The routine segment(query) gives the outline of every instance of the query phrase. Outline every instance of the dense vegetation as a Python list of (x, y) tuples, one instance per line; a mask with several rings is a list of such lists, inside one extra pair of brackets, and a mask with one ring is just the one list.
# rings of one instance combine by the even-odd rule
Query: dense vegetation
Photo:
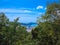
[(36, 45), (60, 45), (60, 11), (59, 13), (60, 9), (60, 4), (58, 3), (51, 3), (53, 4), (49, 4), (47, 7), (47, 9), (45, 15), (43, 15), (41, 19), (40, 17), (38, 20), (38, 26), (34, 29), (32, 31), (32, 35), (34, 40), (38, 39), (36, 40), (38, 40), (38, 44)]
[(32, 30), (31, 32), (27, 32), (26, 29), (26, 27), (22, 26), (20, 26), (22, 25), (18, 22), (19, 18), (16, 18), (13, 22), (9, 21), (9, 20), (5, 15), (4, 13), (0, 13), (0, 45), (60, 45), (60, 15), (58, 14), (60, 9), (60, 4), (58, 3), (54, 3), (47, 5), (47, 9), (45, 14), (43, 15), (42, 16), (42, 17), (38, 19), (38, 26), (33, 29)]

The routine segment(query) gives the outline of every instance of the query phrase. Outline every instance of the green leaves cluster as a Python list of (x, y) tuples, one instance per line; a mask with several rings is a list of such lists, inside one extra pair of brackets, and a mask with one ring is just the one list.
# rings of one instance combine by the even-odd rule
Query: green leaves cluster
[(4, 13), (0, 13), (0, 45), (24, 45), (24, 44), (26, 40), (25, 40), (28, 35), (28, 32), (26, 31), (26, 27), (22, 26), (20, 26), (22, 25), (18, 22), (19, 18), (16, 18), (13, 22), (9, 21), (9, 20), (5, 15)]
[(34, 29), (33, 29), (31, 33), (32, 33), (32, 37), (34, 40), (38, 40), (37, 43), (38, 41), (38, 45), (60, 45), (60, 15), (57, 14), (57, 11), (60, 10), (60, 4), (58, 3), (51, 3), (53, 4), (49, 4), (47, 7), (47, 9), (45, 15), (43, 15), (41, 19), (40, 17), (38, 20), (38, 26)]
[(60, 45), (60, 15), (57, 14), (57, 11), (60, 10), (60, 3), (53, 3), (48, 5), (47, 4), (47, 9), (45, 14), (43, 15), (42, 16), (42, 17), (38, 19), (38, 26), (37, 26), (34, 28), (33, 28), (31, 32), (27, 32), (26, 29), (26, 27), (22, 26), (21, 25), (18, 21), (19, 19), (19, 17), (14, 20), (13, 22), (9, 21), (9, 20), (5, 15), (4, 13), (0, 13), (0, 45)]

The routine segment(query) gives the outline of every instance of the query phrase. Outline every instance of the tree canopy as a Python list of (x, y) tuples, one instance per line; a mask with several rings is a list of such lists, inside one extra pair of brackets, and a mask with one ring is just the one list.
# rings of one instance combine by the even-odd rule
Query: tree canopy
[(33, 28), (31, 32), (27, 32), (26, 27), (22, 26), (21, 27), (21, 23), (17, 21), (19, 20), (19, 17), (15, 18), (17, 19), (14, 19), (13, 23), (12, 21), (9, 21), (9, 20), (4, 13), (0, 13), (0, 45), (60, 45), (60, 3), (52, 3), (48, 5), (47, 4), (47, 8), (45, 14), (43, 14), (41, 18), (38, 19), (38, 26), (37, 26), (34, 28)]

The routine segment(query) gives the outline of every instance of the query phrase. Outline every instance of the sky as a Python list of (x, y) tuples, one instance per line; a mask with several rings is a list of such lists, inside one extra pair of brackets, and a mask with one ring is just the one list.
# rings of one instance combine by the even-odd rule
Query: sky
[[(45, 13), (46, 9), (47, 0), (0, 0), (0, 12), (4, 12), (6, 16), (11, 20), (9, 21), (13, 21), (15, 18), (20, 17), (19, 22), (26, 23), (32, 22), (36, 22), (37, 21), (37, 17), (41, 17), (41, 15)], [(53, 0), (49, 0), (49, 2), (53, 2)], [(56, 0), (56, 1), (57, 1), (58, 0)]]

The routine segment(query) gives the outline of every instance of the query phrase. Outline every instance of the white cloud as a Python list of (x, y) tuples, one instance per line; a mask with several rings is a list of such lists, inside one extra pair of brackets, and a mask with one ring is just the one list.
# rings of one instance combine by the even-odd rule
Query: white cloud
[(23, 9), (13, 9), (9, 8), (11, 9), (0, 9), (0, 12), (4, 12), (6, 15), (6, 13), (9, 14), (26, 14), (24, 13), (32, 15), (38, 14), (41, 15), (42, 13), (43, 12), (39, 12), (35, 10)]
[(28, 13), (33, 11), (28, 10), (24, 10), (24, 12), (28, 12)]
[(46, 7), (45, 10), (47, 9)]
[(37, 14), (41, 14), (40, 15), (44, 13), (40, 12)]
[(43, 6), (37, 6), (36, 10), (37, 9), (43, 9)]
[(10, 20), (11, 21), (13, 21), (14, 18), (19, 17), (20, 17), (20, 20), (18, 21), (23, 22), (27, 23), (26, 22), (28, 23), (29, 22), (36, 22), (37, 17), (38, 17), (43, 13), (36, 10), (34, 10), (30, 9), (32, 10), (28, 9), (10, 9), (12, 8), (4, 9), (6, 8), (2, 9), (0, 7), (0, 12), (4, 12), (6, 15)]
[(31, 13), (33, 11), (21, 9), (0, 9), (0, 12), (8, 13), (6, 12), (11, 13)]

